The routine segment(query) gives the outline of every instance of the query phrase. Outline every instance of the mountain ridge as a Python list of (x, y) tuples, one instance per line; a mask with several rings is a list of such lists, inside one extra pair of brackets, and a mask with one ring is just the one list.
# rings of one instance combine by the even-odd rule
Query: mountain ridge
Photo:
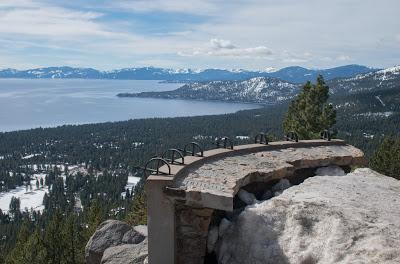
[(176, 90), (160, 92), (123, 93), (118, 94), (119, 97), (146, 97), (170, 99), (208, 100), (227, 101), (234, 102), (263, 103), (274, 103), (289, 99), (293, 97), (301, 87), (301, 85), (283, 81), (279, 79), (270, 77), (257, 77), (246, 80), (240, 81), (221, 81), (195, 82), (186, 84)]
[[(269, 77), (256, 77), (247, 80), (239, 81), (214, 81), (194, 82), (186, 84), (176, 90), (159, 92), (124, 93), (116, 95), (120, 97), (148, 97), (170, 99), (211, 100), (252, 103), (274, 104), (294, 98), (301, 89), (302, 84), (288, 82), (277, 78)], [(400, 66), (389, 68), (370, 73), (361, 74), (348, 78), (338, 78), (326, 81), (331, 93), (334, 94), (355, 93), (363, 91), (380, 90), (385, 90), (400, 87)]]
[(102, 79), (125, 80), (145, 80), (178, 81), (184, 82), (195, 81), (235, 80), (244, 80), (256, 77), (272, 77), (281, 79), (288, 82), (297, 83), (302, 83), (308, 80), (313, 80), (320, 74), (324, 76), (327, 80), (338, 78), (352, 77), (356, 75), (380, 70), (360, 65), (353, 64), (326, 69), (309, 69), (298, 66), (292, 66), (273, 71), (255, 71), (239, 69), (230, 70), (222, 69), (206, 69), (202, 70), (184, 69), (171, 69), (151, 67), (126, 68), (107, 71), (101, 71), (91, 68), (74, 68), (69, 66), (40, 68), (24, 70), (8, 69), (0, 70), (0, 78), (52, 79), (70, 79), (74, 78), (87, 79)]

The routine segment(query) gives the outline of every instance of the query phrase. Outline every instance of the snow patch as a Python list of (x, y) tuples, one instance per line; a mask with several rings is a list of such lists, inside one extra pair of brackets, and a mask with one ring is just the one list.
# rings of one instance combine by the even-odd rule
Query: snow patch
[(24, 159), (29, 159), (34, 157), (37, 156), (42, 155), (40, 154), (31, 154), (27, 155), (21, 158)]
[(0, 209), (4, 212), (8, 212), (10, 202), (13, 197), (19, 198), (21, 203), (20, 206), (21, 211), (25, 210), (26, 207), (29, 211), (32, 207), (32, 209), (37, 211), (41, 211), (44, 209), (43, 202), (44, 193), (48, 193), (48, 186), (36, 188), (36, 179), (40, 180), (41, 178), (45, 179), (45, 174), (33, 174), (33, 178), (30, 182), (32, 189), (27, 191), (25, 186), (21, 186), (7, 192), (0, 192)]

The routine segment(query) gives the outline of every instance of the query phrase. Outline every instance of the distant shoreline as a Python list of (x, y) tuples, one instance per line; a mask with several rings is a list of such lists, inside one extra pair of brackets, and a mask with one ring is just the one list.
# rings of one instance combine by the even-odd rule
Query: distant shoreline
[(169, 100), (176, 100), (187, 101), (214, 102), (227, 103), (242, 104), (246, 104), (259, 105), (260, 107), (267, 106), (273, 106), (278, 104), (280, 103), (266, 103), (247, 101), (222, 100), (216, 99), (215, 100), (211, 99), (200, 99), (202, 98), (196, 99), (176, 98), (158, 97), (154, 97), (148, 96), (150, 97), (139, 96), (135, 96), (134, 97), (135, 93), (126, 93), (127, 95), (126, 97), (124, 93), (122, 94), (117, 94), (116, 96), (120, 98), (148, 98), (152, 99)]
[[(196, 115), (190, 116), (186, 116), (164, 117), (159, 117), (139, 118), (135, 118), (122, 120), (110, 121), (101, 122), (77, 123), (69, 123), (57, 125), (41, 126), (28, 128), (24, 128), (15, 130), (4, 131), (0, 130), (0, 136), (3, 134), (11, 133), (28, 132), (34, 130), (39, 130), (58, 129), (63, 127), (68, 128), (75, 127), (94, 126), (99, 125), (110, 124), (125, 123), (133, 121), (140, 122), (140, 121), (153, 120), (177, 119), (182, 118), (193, 118), (210, 117), (214, 116), (233, 115), (237, 114), (238, 112), (247, 111), (253, 111), (261, 109), (268, 106), (259, 104), (257, 108), (238, 110), (236, 112), (221, 114)], [(157, 98), (155, 99), (166, 100), (161, 98)], [(180, 100), (179, 98), (175, 100)], [(256, 103), (252, 105), (257, 105)], [(180, 99), (183, 100), (185, 99)], [(187, 101), (189, 100), (184, 100)]]

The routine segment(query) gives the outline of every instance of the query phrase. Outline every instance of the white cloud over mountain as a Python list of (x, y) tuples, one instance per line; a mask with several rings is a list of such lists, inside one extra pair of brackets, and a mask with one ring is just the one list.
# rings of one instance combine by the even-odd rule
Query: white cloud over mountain
[(234, 57), (257, 58), (264, 58), (268, 57), (273, 54), (272, 50), (264, 46), (242, 48), (235, 45), (230, 41), (228, 40), (213, 38), (202, 48), (196, 49), (192, 51), (188, 52), (182, 51), (178, 52), (179, 55), (184, 56), (213, 56)]
[(27, 0), (0, 0), (0, 55), (15, 62), (10, 67), (22, 68), (26, 65), (61, 65), (77, 62), (73, 66), (88, 66), (104, 69), (119, 67), (144, 66), (151, 62), (158, 63), (152, 66), (169, 66), (203, 68), (209, 67), (263, 69), (267, 67), (281, 67), (297, 64), (308, 67), (329, 67), (350, 61), (377, 67), (384, 67), (398, 64), (400, 60), (400, 50), (395, 48), (400, 43), (398, 11), (400, 7), (400, 2), (396, 0), (383, 0), (378, 2), (371, 0), (340, 0), (332, 2), (313, 0), (301, 1), (283, 0), (235, 0), (231, 1), (213, 0), (118, 0), (114, 1), (82, 0), (73, 1)]

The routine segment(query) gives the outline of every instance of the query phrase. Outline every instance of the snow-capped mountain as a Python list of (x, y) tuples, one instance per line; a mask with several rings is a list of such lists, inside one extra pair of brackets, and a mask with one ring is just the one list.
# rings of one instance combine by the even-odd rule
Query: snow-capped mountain
[[(191, 99), (229, 101), (265, 103), (269, 104), (287, 100), (292, 98), (297, 95), (301, 88), (302, 84), (297, 84), (270, 77), (256, 77), (247, 80), (237, 81), (219, 81), (197, 82), (189, 83), (173, 91), (159, 92), (127, 93), (117, 95), (121, 97), (149, 97), (175, 99)], [(400, 66), (374, 72), (357, 75), (351, 78), (335, 79), (327, 82), (332, 94), (345, 94), (371, 90), (385, 90), (398, 87), (400, 88)], [(296, 68), (295, 71), (301, 70)]]
[(296, 95), (299, 91), (300, 85), (287, 82), (275, 78), (267, 77), (258, 77), (243, 81), (222, 81), (196, 82), (187, 84), (173, 91), (159, 92), (145, 92), (133, 94), (119, 94), (120, 97), (149, 97), (175, 99), (215, 100), (224, 101), (257, 102), (255, 103), (274, 103), (289, 99)]
[(268, 73), (270, 77), (274, 77), (294, 83), (304, 83), (309, 80), (314, 81), (319, 76), (317, 75), (321, 75), (327, 80), (331, 80), (337, 78), (344, 78), (356, 76), (358, 74), (374, 72), (378, 70), (364, 66), (358, 65), (347, 65), (328, 69), (318, 69), (314, 70), (296, 66), (291, 67), (287, 67), (277, 71)]
[(396, 66), (389, 68), (364, 74), (360, 74), (350, 78), (338, 79), (328, 82), (328, 84), (332, 93), (349, 92), (353, 93), (363, 91), (380, 90), (384, 90), (393, 88), (398, 87), (400, 88), (400, 66)]
[(83, 68), (61, 67), (50, 67), (46, 68), (40, 68), (28, 70), (20, 71), (12, 69), (0, 70), (0, 78), (15, 78), (38, 79), (43, 79), (47, 78), (60, 79), (69, 79), (73, 78), (92, 79), (97, 79), (102, 78), (102, 73), (94, 69), (88, 68)]
[(46, 78), (73, 78), (96, 79), (142, 80), (156, 80), (188, 82), (198, 81), (235, 80), (245, 80), (256, 77), (272, 77), (277, 78), (294, 83), (303, 83), (308, 80), (315, 80), (320, 73), (328, 80), (336, 78), (351, 77), (364, 73), (373, 72), (377, 70), (363, 66), (357, 65), (348, 65), (330, 69), (320, 70), (313, 70), (300, 67), (287, 67), (277, 71), (267, 67), (264, 71), (252, 71), (240, 69), (227, 70), (223, 69), (206, 69), (202, 70), (184, 69), (170, 69), (151, 67), (131, 68), (127, 68), (109, 71), (99, 71), (94, 69), (88, 68), (54, 67), (25, 70), (22, 71), (11, 69), (0, 70), (0, 78), (25, 78), (29, 79)]

